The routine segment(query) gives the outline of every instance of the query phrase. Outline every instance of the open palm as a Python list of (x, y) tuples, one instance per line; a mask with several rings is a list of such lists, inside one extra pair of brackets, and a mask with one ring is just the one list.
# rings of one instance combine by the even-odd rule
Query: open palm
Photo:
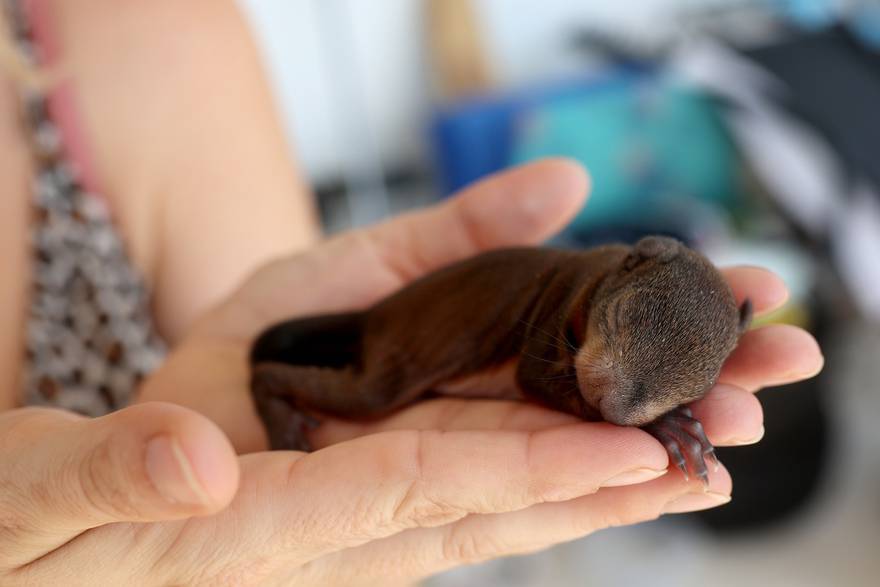
[[(161, 524), (176, 546), (176, 562), (191, 557), (211, 580), (243, 578), (348, 584), (393, 576), (407, 580), (464, 562), (538, 549), (610, 525), (633, 523), (668, 512), (689, 511), (727, 502), (732, 482), (723, 468), (710, 476), (710, 492), (667, 470), (667, 457), (661, 445), (641, 430), (590, 423), (532, 405), (501, 401), (440, 399), (423, 402), (375, 423), (327, 422), (312, 437), (319, 450), (309, 454), (283, 452), (250, 454), (240, 457), (241, 485), (230, 507), (215, 516)], [(255, 274), (228, 301), (201, 320), (141, 392), (141, 401), (164, 400), (192, 408), (215, 420), (241, 454), (266, 450), (266, 439), (249, 397), (247, 353), (254, 336), (271, 323), (295, 316), (365, 307), (428, 271), (491, 248), (542, 242), (563, 226), (582, 205), (588, 182), (581, 168), (564, 161), (544, 161), (489, 178), (441, 205), (335, 238), (308, 252), (269, 264)], [(798, 380), (818, 372), (823, 359), (810, 335), (793, 327), (771, 326), (748, 332), (724, 368), (718, 385), (693, 408), (714, 445), (747, 444), (762, 436), (762, 411), (752, 392), (764, 386)], [(741, 266), (723, 270), (738, 300), (750, 297), (758, 314), (783, 304), (787, 294), (783, 284), (768, 271)], [(237, 529), (232, 540), (216, 540), (231, 528)]]

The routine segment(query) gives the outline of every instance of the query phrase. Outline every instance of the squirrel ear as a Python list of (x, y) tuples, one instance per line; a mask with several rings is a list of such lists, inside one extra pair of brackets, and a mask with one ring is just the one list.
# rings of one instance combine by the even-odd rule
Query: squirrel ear
[(639, 240), (634, 246), (624, 262), (624, 265), (627, 270), (631, 270), (643, 260), (654, 259), (662, 263), (668, 262), (677, 256), (680, 251), (681, 243), (675, 239), (669, 237), (657, 236), (647, 236)]
[(753, 307), (750, 299), (746, 298), (741, 305), (739, 309), (739, 328), (740, 334), (744, 333), (749, 327), (751, 323), (753, 315)]

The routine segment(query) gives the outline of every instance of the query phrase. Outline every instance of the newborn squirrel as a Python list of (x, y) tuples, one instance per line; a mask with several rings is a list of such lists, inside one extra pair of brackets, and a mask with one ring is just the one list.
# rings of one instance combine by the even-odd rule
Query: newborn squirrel
[(366, 310), (290, 320), (268, 329), (256, 340), (251, 353), (253, 397), (274, 449), (310, 450), (306, 435), (321, 414), (350, 419), (375, 418), (432, 394), (529, 399), (588, 420), (603, 420), (619, 425), (643, 427), (665, 446), (672, 460), (687, 476), (690, 472), (707, 484), (706, 460), (717, 467), (712, 445), (686, 405), (702, 397), (715, 383), (722, 365), (751, 321), (751, 303), (747, 300), (738, 308), (727, 282), (707, 259), (672, 238), (650, 236), (632, 246), (610, 245), (580, 251), (543, 248), (517, 248), (488, 252), (428, 274)]

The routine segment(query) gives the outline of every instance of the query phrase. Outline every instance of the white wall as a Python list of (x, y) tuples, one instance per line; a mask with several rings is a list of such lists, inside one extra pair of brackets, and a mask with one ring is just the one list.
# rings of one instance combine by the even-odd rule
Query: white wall
[[(298, 158), (314, 181), (336, 176), (341, 172), (382, 162), (406, 162), (423, 158), (424, 124), (432, 105), (425, 71), (423, 2), (419, 0), (240, 0), (259, 34), (286, 119), (287, 129)], [(585, 25), (627, 30), (644, 39), (662, 36), (669, 31), (677, 10), (696, 5), (729, 4), (734, 0), (473, 0), (486, 34), (487, 49), (502, 83), (513, 86), (563, 74), (575, 65), (566, 53), (570, 33)]]

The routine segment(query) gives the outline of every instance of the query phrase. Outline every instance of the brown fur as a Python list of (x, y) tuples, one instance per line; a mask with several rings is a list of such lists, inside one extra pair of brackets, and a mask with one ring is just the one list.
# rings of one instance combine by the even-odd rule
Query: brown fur
[[(252, 354), (254, 396), (275, 448), (301, 448), (304, 439), (283, 429), (288, 418), (277, 411), (325, 413), (348, 418), (378, 417), (431, 393), (473, 388), (461, 382), (515, 363), (517, 385), (524, 396), (587, 419), (603, 418), (616, 424), (643, 425), (678, 406), (697, 399), (711, 387), (749, 318), (748, 303), (738, 311), (731, 291), (718, 271), (702, 256), (669, 238), (647, 237), (634, 246), (604, 246), (580, 252), (531, 247), (488, 252), (427, 275), (363, 312), (292, 320), (271, 328), (256, 341)], [(490, 388), (480, 395), (494, 395)]]

